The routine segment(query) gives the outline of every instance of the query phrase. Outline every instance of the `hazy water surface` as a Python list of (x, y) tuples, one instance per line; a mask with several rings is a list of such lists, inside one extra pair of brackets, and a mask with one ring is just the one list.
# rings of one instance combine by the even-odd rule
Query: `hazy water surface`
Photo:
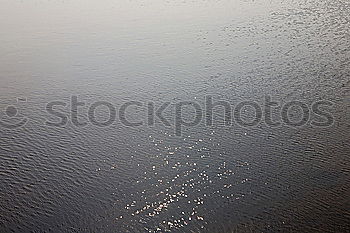
[[(24, 127), (13, 129), (0, 128), (0, 232), (236, 232), (350, 232), (350, 112), (350, 1), (332, 0), (309, 1), (217, 0), (168, 1), (80, 0), (0, 0), (0, 117), (3, 122), (17, 122), (24, 118), (29, 120)], [(44, 122), (58, 120), (45, 111), (47, 103), (58, 100), (66, 102), (67, 106), (57, 108), (68, 113), (71, 96), (76, 96), (87, 104), (78, 110), (82, 121), (86, 121), (87, 107), (97, 101), (108, 101), (118, 108), (127, 101), (140, 101), (144, 106), (129, 108), (128, 119), (132, 121), (147, 120), (147, 103), (152, 102), (156, 107), (166, 102), (195, 101), (203, 105), (206, 95), (235, 104), (243, 100), (263, 102), (266, 95), (281, 103), (297, 100), (309, 105), (318, 100), (326, 100), (335, 103), (329, 110), (334, 118), (334, 125), (324, 128), (313, 127), (309, 124), (297, 128), (288, 126), (270, 127), (263, 123), (248, 128), (223, 125), (223, 113), (218, 110), (213, 126), (205, 126), (203, 122), (193, 127), (183, 127), (182, 136), (175, 136), (174, 125), (168, 127), (158, 121), (152, 126), (127, 127), (118, 120), (111, 126), (102, 128), (89, 124), (84, 127), (76, 127), (69, 121), (65, 127), (49, 127)], [(17, 107), (17, 117), (9, 117), (6, 110), (9, 105)], [(98, 120), (106, 119), (108, 113), (100, 108)], [(164, 114), (169, 120), (175, 117), (170, 107)]]

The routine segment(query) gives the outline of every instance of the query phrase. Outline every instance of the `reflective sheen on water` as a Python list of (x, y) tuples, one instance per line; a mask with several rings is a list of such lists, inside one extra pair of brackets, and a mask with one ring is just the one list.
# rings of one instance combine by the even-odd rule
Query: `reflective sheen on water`
[[(270, 1), (254, 0), (186, 0), (182, 1), (106, 0), (0, 0), (0, 105), (2, 122), (17, 112), (12, 107), (5, 111), (7, 106), (15, 106), (18, 111), (16, 122), (25, 117), (29, 120), (25, 127), (12, 130), (0, 128), (0, 232), (201, 232), (214, 233), (247, 232), (345, 232), (350, 230), (350, 126), (350, 6), (349, 1), (335, 0), (306, 1), (302, 0)], [(181, 136), (175, 136), (174, 126), (168, 127), (158, 121), (152, 126), (127, 127), (118, 120), (110, 127), (98, 127), (90, 124), (84, 127), (76, 127), (69, 121), (65, 127), (51, 127), (44, 124), (47, 119), (55, 120), (45, 110), (46, 103), (57, 100), (66, 102), (67, 106), (58, 107), (62, 112), (69, 110), (70, 98), (74, 95), (87, 104), (79, 109), (82, 121), (86, 120), (87, 106), (96, 101), (108, 101), (118, 108), (128, 101), (140, 101), (146, 105), (139, 108), (130, 108), (128, 116), (129, 121), (147, 120), (147, 103), (152, 101), (157, 108), (164, 102), (195, 101), (202, 104), (206, 95), (235, 104), (242, 100), (262, 102), (267, 95), (280, 103), (297, 100), (310, 104), (321, 99), (333, 102), (334, 125), (326, 128), (313, 127), (309, 124), (302, 127), (270, 127), (263, 123), (253, 127), (227, 126), (223, 124), (222, 114), (214, 119), (214, 126), (206, 126), (202, 123), (192, 127), (183, 127)], [(165, 116), (172, 120), (174, 114), (167, 110)], [(100, 110), (102, 121), (108, 113)]]

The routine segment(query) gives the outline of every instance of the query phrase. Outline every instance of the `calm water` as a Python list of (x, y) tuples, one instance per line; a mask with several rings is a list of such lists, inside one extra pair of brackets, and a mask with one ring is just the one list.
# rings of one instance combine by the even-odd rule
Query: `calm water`
[[(2, 122), (13, 123), (27, 118), (28, 123), (23, 127), (12, 130), (2, 127), (0, 133), (0, 232), (206, 232), (210, 233), (245, 232), (350, 232), (350, 226), (350, 7), (349, 1), (333, 0), (308, 1), (218, 0), (165, 1), (82, 0), (0, 0), (0, 105)], [(65, 127), (49, 127), (44, 122), (59, 120), (45, 111), (46, 103), (59, 100), (66, 102), (67, 106), (57, 107), (62, 112), (68, 112), (72, 94), (87, 104), (78, 110), (82, 121), (86, 121), (87, 107), (96, 101), (107, 101), (118, 107), (129, 101), (140, 101), (145, 106), (129, 108), (128, 119), (132, 121), (147, 120), (147, 103), (152, 101), (157, 108), (164, 102), (195, 101), (202, 105), (206, 95), (235, 104), (242, 100), (263, 102), (266, 95), (282, 103), (294, 100), (303, 101), (308, 105), (318, 100), (332, 101), (334, 105), (329, 110), (334, 118), (334, 124), (323, 129), (308, 124), (298, 128), (286, 126), (270, 127), (263, 123), (253, 127), (227, 126), (223, 124), (222, 114), (217, 113), (213, 126), (205, 126), (203, 122), (193, 127), (183, 127), (182, 136), (175, 136), (173, 123), (169, 128), (157, 120), (153, 126), (127, 127), (117, 120), (112, 126), (102, 128), (89, 124), (84, 127), (76, 127), (69, 121)], [(97, 117), (102, 122), (109, 113), (101, 108)], [(170, 119), (175, 118), (170, 106), (164, 115)], [(10, 104), (18, 110), (16, 117), (14, 108), (6, 109)], [(191, 116), (189, 110), (183, 115)]]

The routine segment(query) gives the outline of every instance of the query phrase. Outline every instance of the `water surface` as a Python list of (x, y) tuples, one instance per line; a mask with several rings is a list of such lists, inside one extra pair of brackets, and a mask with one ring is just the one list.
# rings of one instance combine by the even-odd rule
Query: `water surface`
[[(0, 99), (1, 119), (6, 122), (26, 117), (29, 121), (24, 127), (13, 130), (0, 128), (0, 232), (277, 232), (345, 232), (350, 230), (349, 192), (350, 188), (350, 140), (349, 127), (350, 57), (350, 2), (340, 0), (302, 1), (194, 0), (190, 1), (58, 0), (0, 0)], [(76, 127), (69, 121), (65, 127), (51, 127), (44, 124), (48, 120), (56, 120), (45, 111), (46, 104), (60, 99), (69, 105), (61, 111), (68, 111), (71, 95), (76, 96), (88, 106), (95, 101), (107, 101), (118, 107), (128, 101), (141, 101), (145, 106), (130, 110), (130, 120), (147, 120), (145, 107), (149, 101), (158, 106), (165, 102), (194, 101), (203, 104), (206, 95), (235, 104), (243, 100), (262, 102), (267, 95), (282, 103), (298, 99), (309, 105), (318, 100), (332, 101), (333, 126), (323, 128), (314, 127), (309, 124), (297, 128), (288, 126), (270, 127), (263, 123), (249, 128), (223, 125), (220, 111), (213, 126), (205, 126), (203, 122), (193, 127), (184, 127), (181, 136), (175, 136), (174, 126), (168, 127), (158, 121), (152, 126), (128, 127), (117, 121), (111, 126), (102, 128), (90, 124), (84, 127)], [(7, 119), (5, 110), (8, 105), (16, 106), (19, 114), (16, 119)], [(87, 106), (81, 108), (79, 113), (86, 121)], [(174, 118), (174, 112), (169, 110), (164, 114), (170, 119)], [(101, 111), (100, 118), (105, 119), (107, 112)]]

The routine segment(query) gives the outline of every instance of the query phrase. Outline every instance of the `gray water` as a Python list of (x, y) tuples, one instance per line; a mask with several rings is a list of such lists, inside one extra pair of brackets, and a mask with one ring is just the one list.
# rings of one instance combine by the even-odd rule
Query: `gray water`
[[(27, 125), (14, 129), (0, 128), (0, 232), (206, 232), (210, 233), (243, 232), (350, 232), (350, 112), (350, 3), (344, 0), (295, 1), (203, 0), (182, 1), (66, 0), (0, 0), (0, 97), (1, 121), (7, 124), (15, 124), (26, 118)], [(217, 112), (212, 126), (202, 123), (189, 127), (183, 127), (181, 135), (175, 135), (174, 124), (166, 126), (157, 119), (154, 125), (126, 126), (118, 120), (108, 127), (100, 127), (90, 124), (84, 127), (77, 127), (70, 121), (63, 127), (50, 127), (44, 122), (60, 120), (45, 111), (47, 102), (62, 101), (68, 104), (57, 108), (68, 113), (71, 96), (76, 96), (87, 104), (79, 109), (80, 120), (85, 121), (88, 106), (97, 101), (107, 101), (117, 108), (129, 101), (140, 101), (144, 106), (129, 109), (128, 119), (132, 121), (147, 120), (146, 105), (151, 102), (157, 107), (166, 102), (195, 101), (202, 105), (209, 94), (215, 101), (224, 100), (236, 105), (241, 100), (255, 101), (260, 104), (267, 95), (281, 103), (298, 100), (310, 105), (319, 99), (334, 103), (328, 110), (334, 118), (334, 123), (326, 127), (316, 127), (309, 124), (294, 128), (284, 124), (273, 128), (262, 122), (253, 127), (223, 124), (222, 112)], [(98, 119), (103, 122), (108, 112), (100, 108)], [(164, 114), (171, 120), (175, 116), (170, 107)], [(184, 115), (191, 117), (189, 109)]]

